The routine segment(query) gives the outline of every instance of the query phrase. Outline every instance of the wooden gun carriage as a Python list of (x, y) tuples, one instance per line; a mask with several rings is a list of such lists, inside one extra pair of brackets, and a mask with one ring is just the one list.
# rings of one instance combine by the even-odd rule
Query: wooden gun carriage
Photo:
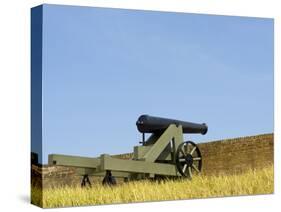
[[(133, 158), (129, 159), (121, 159), (105, 154), (100, 155), (100, 157), (91, 158), (57, 154), (50, 154), (48, 158), (48, 163), (58, 165), (76, 167), (77, 174), (83, 176), (81, 186), (85, 186), (87, 183), (91, 185), (88, 176), (104, 176), (103, 183), (106, 184), (116, 184), (115, 178), (124, 178), (125, 181), (149, 178), (166, 177), (186, 177), (191, 179), (194, 173), (200, 173), (202, 166), (202, 157), (198, 146), (192, 141), (184, 141), (183, 134), (186, 133), (195, 133), (206, 134), (208, 129), (206, 124), (199, 124), (171, 119), (143, 115), (138, 118), (136, 123), (138, 130), (143, 134), (142, 139), (141, 146), (134, 146)], [(150, 137), (145, 141), (145, 133), (149, 133)]]

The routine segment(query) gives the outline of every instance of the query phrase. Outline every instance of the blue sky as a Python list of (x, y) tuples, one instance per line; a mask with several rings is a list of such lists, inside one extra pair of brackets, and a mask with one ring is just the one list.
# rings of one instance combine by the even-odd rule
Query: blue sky
[(97, 156), (102, 153), (115, 154), (130, 152), (142, 137), (134, 125), (140, 114), (147, 114), (208, 124), (209, 130), (206, 135), (185, 135), (186, 139), (202, 142), (219, 139), (273, 132), (273, 19), (190, 14), (83, 7), (44, 5), (43, 10), (43, 133), (43, 162), (47, 163), (47, 154), (54, 153), (87, 156)]

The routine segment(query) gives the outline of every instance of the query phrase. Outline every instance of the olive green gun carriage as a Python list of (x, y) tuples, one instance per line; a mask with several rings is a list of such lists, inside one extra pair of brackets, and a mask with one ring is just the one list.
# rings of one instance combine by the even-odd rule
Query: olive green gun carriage
[[(194, 173), (200, 173), (202, 168), (202, 157), (198, 146), (192, 141), (184, 141), (183, 134), (186, 133), (195, 133), (206, 134), (208, 129), (207, 125), (205, 123), (199, 124), (171, 119), (143, 115), (138, 118), (136, 124), (138, 129), (142, 134), (142, 141), (140, 142), (142, 145), (134, 147), (133, 157), (130, 159), (122, 159), (111, 156), (107, 154), (103, 154), (98, 157), (93, 158), (89, 157), (84, 157), (56, 154), (50, 154), (48, 158), (49, 165), (53, 164), (58, 165), (76, 167), (77, 174), (83, 176), (81, 186), (85, 186), (87, 183), (91, 185), (88, 176), (104, 176), (103, 183), (108, 184), (116, 184), (115, 178), (123, 178), (125, 181), (149, 178), (166, 177), (186, 177), (191, 179)], [(146, 141), (145, 137), (145, 133), (149, 133), (150, 135)]]

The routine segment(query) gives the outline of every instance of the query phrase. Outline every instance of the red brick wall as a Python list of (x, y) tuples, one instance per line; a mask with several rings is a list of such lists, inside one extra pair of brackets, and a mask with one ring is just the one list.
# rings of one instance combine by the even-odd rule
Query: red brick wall
[(229, 174), (242, 172), (248, 169), (262, 168), (268, 165), (273, 164), (273, 157), (274, 159), (273, 151), (274, 147), (273, 142), (273, 134), (264, 134), (260, 135), (252, 136), (216, 141), (198, 144), (201, 151), (203, 159), (203, 174)]

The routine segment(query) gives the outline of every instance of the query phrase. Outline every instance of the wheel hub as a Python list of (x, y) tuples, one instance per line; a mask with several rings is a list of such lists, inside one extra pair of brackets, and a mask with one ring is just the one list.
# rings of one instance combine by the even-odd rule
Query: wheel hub
[(187, 154), (185, 157), (185, 161), (187, 165), (187, 166), (191, 166), (193, 163), (193, 158), (191, 154)]

